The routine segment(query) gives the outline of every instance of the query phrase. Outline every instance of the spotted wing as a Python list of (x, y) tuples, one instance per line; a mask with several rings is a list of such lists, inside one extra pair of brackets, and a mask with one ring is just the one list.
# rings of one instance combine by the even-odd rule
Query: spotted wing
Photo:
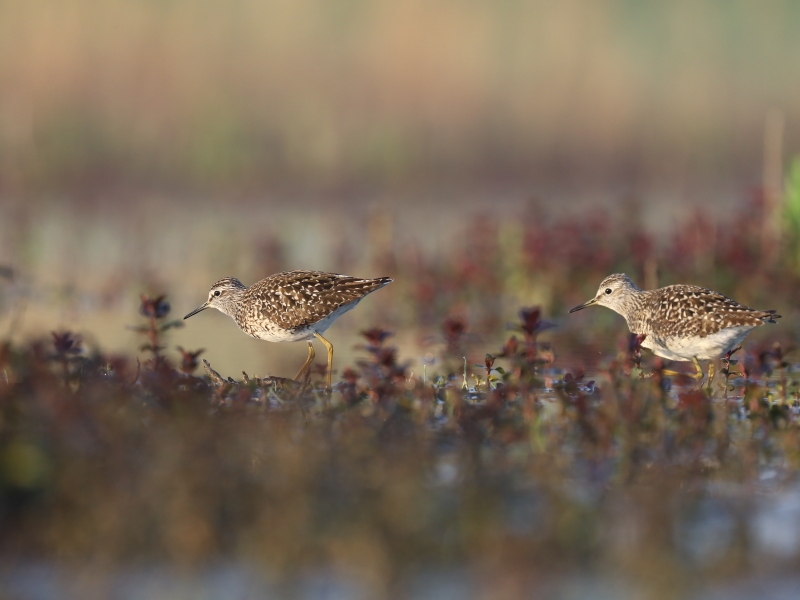
[(654, 297), (653, 313), (654, 317), (653, 330), (658, 331), (665, 337), (706, 336), (730, 327), (743, 326), (755, 327), (767, 323), (775, 323), (775, 319), (780, 317), (774, 310), (760, 311), (749, 308), (713, 290), (695, 286), (670, 286)]
[(342, 306), (358, 300), (392, 281), (390, 278), (364, 279), (329, 273), (310, 271), (292, 271), (271, 276), (252, 286), (248, 290), (260, 318), (266, 318), (276, 325), (288, 330), (302, 329), (321, 320)]

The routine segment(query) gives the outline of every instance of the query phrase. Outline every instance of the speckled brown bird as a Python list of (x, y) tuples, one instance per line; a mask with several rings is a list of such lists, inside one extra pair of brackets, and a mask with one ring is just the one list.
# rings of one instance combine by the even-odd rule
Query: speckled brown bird
[[(596, 304), (610, 308), (624, 317), (632, 333), (645, 335), (642, 346), (650, 349), (657, 355), (671, 360), (692, 361), (696, 369), (695, 378), (702, 378), (703, 374), (697, 361), (719, 358), (735, 348), (753, 329), (766, 323), (776, 323), (775, 319), (780, 318), (774, 310), (762, 311), (746, 307), (719, 293), (705, 288), (688, 285), (674, 285), (648, 291), (640, 290), (626, 274), (613, 274), (603, 280), (595, 297), (587, 302), (570, 310), (571, 313)], [(713, 363), (709, 368), (709, 385), (713, 377)], [(670, 371), (664, 371), (669, 374), (677, 374)]]
[(315, 355), (311, 341), (315, 336), (326, 346), (328, 353), (327, 386), (331, 385), (333, 346), (322, 336), (338, 317), (352, 309), (367, 295), (393, 281), (389, 278), (364, 279), (331, 273), (312, 271), (290, 271), (272, 275), (248, 287), (235, 278), (227, 277), (216, 282), (210, 289), (207, 302), (183, 317), (186, 319), (208, 308), (215, 308), (233, 318), (242, 331), (255, 338), (273, 342), (308, 341), (308, 357), (295, 378), (299, 380), (304, 375)]

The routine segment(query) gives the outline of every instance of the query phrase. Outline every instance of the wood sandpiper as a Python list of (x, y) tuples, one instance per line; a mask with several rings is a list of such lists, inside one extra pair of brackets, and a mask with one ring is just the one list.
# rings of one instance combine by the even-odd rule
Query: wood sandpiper
[(290, 271), (272, 275), (248, 287), (235, 278), (227, 277), (216, 282), (210, 289), (207, 301), (184, 317), (186, 319), (208, 308), (215, 308), (233, 318), (242, 331), (255, 338), (273, 342), (308, 341), (308, 357), (295, 378), (299, 380), (305, 375), (315, 355), (311, 341), (315, 336), (326, 346), (328, 354), (326, 381), (329, 390), (331, 385), (333, 346), (322, 335), (342, 314), (352, 309), (367, 295), (393, 281), (391, 278), (363, 279), (337, 274), (312, 271)]
[[(774, 310), (760, 311), (744, 306), (725, 296), (709, 289), (688, 285), (674, 285), (647, 291), (639, 289), (626, 274), (613, 274), (603, 280), (594, 298), (570, 310), (571, 313), (593, 305), (606, 306), (624, 317), (631, 332), (646, 336), (640, 345), (669, 360), (692, 361), (697, 372), (689, 376), (700, 380), (704, 374), (697, 360), (715, 360), (733, 350), (753, 329), (766, 323), (776, 323), (775, 319), (780, 318)], [(714, 364), (709, 364), (708, 382), (709, 386), (714, 376)], [(663, 371), (668, 375), (679, 375), (673, 371)]]

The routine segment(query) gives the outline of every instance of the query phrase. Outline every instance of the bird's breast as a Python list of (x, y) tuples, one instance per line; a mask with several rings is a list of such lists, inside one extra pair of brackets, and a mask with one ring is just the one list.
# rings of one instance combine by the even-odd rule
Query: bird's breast
[(670, 360), (690, 360), (694, 358), (706, 360), (719, 358), (740, 344), (746, 336), (754, 327), (750, 326), (737, 326), (725, 328), (713, 334), (682, 336), (661, 337), (650, 333), (642, 343), (642, 346), (651, 350), (657, 355)]

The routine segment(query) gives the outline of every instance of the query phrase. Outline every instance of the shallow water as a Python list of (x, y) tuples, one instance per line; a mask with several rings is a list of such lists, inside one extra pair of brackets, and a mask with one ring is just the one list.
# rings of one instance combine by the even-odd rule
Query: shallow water
[[(309, 573), (302, 580), (276, 585), (253, 568), (230, 563), (214, 564), (200, 571), (185, 571), (164, 566), (128, 567), (100, 575), (82, 572), (74, 566), (62, 567), (52, 563), (27, 563), (14, 568), (2, 567), (0, 578), (4, 597), (20, 600), (63, 600), (101, 598), (121, 600), (285, 600), (376, 600), (375, 592), (369, 585), (344, 575), (327, 572)], [(590, 572), (573, 572), (531, 585), (528, 589), (531, 598), (554, 600), (640, 600), (653, 592), (633, 582), (609, 575), (600, 575)], [(697, 600), (796, 600), (800, 582), (800, 576), (790, 571), (780, 574), (730, 577), (730, 581), (698, 585), (678, 597)], [(479, 600), (492, 598), (491, 586), (463, 569), (450, 568), (416, 573), (403, 582), (403, 591), (393, 596), (405, 600)], [(667, 585), (661, 591), (674, 598)]]

